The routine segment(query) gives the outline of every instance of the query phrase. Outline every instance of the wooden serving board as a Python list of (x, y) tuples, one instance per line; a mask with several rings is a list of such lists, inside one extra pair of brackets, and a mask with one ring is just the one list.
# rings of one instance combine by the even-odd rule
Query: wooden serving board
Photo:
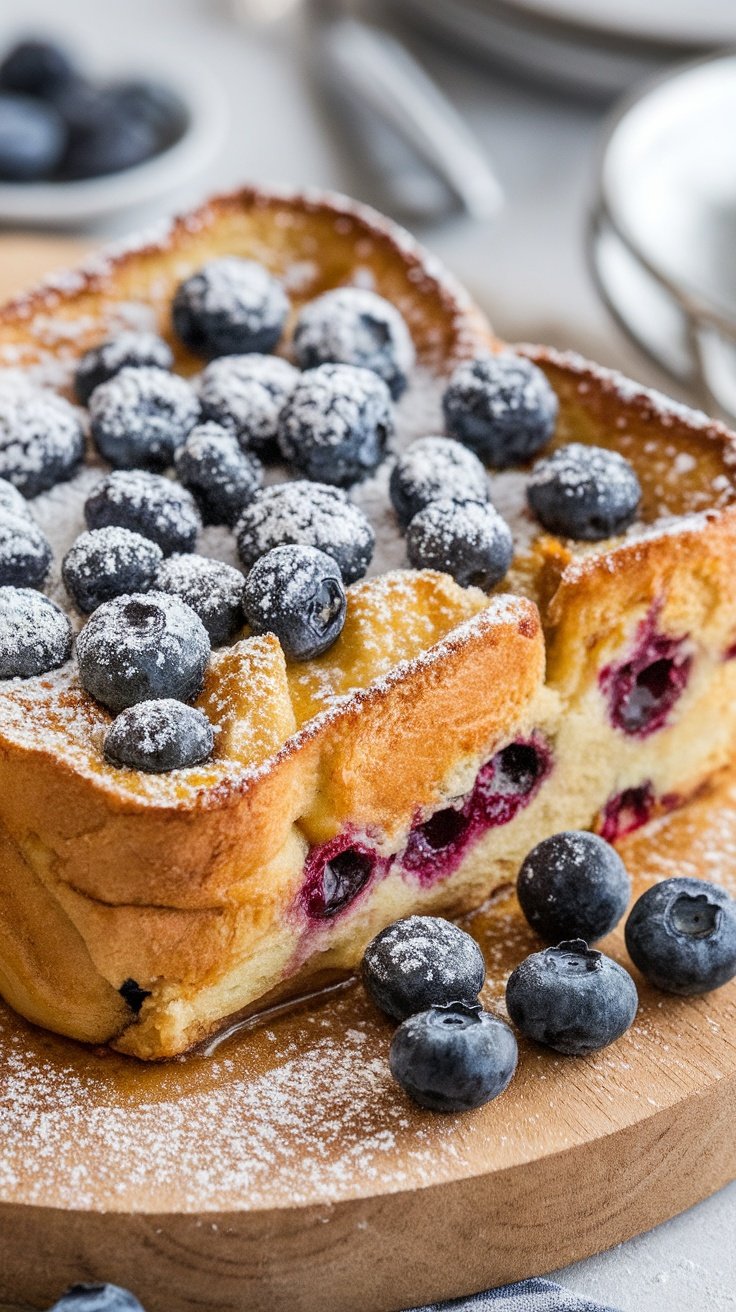
[[(506, 1094), (479, 1112), (452, 1117), (422, 1112), (392, 1083), (386, 1063), (393, 1026), (375, 1012), (356, 982), (222, 1041), (214, 1054), (151, 1067), (108, 1053), (96, 1053), (33, 1029), (5, 1010), (0, 1015), (0, 1301), (46, 1307), (68, 1283), (84, 1278), (107, 1278), (135, 1289), (149, 1312), (181, 1312), (197, 1308), (280, 1312), (387, 1312), (549, 1270), (638, 1234), (696, 1202), (736, 1176), (736, 984), (696, 1001), (678, 1000), (641, 987), (641, 1011), (631, 1031), (613, 1047), (587, 1059), (567, 1059), (522, 1043), (519, 1073)], [(736, 779), (621, 845), (639, 890), (654, 878), (679, 873), (708, 875), (736, 889)], [(510, 893), (468, 922), (488, 960), (487, 1006), (500, 1011), (506, 974), (536, 943)], [(625, 963), (620, 930), (604, 946)]]
[[(642, 1006), (633, 1030), (612, 1048), (585, 1060), (565, 1059), (522, 1043), (519, 1073), (503, 1098), (465, 1117), (432, 1115), (416, 1108), (390, 1080), (386, 1060), (393, 1027), (375, 1012), (356, 983), (223, 1040), (214, 1054), (154, 1067), (75, 1045), (34, 1029), (0, 1007), (0, 1303), (47, 1307), (65, 1286), (80, 1279), (105, 1278), (134, 1288), (150, 1312), (241, 1309), (254, 1312), (389, 1312), (552, 1269), (637, 1234), (694, 1203), (736, 1176), (736, 984), (697, 1001), (682, 1001), (642, 988)], [(736, 780), (622, 845), (639, 889), (664, 874), (703, 874), (736, 887)], [(538, 947), (510, 895), (470, 919), (489, 962), (485, 1002), (501, 1011), (505, 977), (522, 956)], [(0, 241), (0, 299), (80, 253), (80, 244), (60, 239), (2, 237)], [(620, 931), (605, 947), (626, 962)]]

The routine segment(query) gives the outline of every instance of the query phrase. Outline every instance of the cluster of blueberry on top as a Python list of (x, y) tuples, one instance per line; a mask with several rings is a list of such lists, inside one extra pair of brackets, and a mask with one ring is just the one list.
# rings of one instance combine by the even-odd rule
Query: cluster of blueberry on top
[(29, 183), (43, 179), (64, 180), (90, 178), (119, 171), (144, 162), (174, 144), (184, 133), (187, 121), (186, 109), (179, 97), (166, 86), (146, 79), (125, 79), (102, 85), (91, 82), (57, 43), (35, 38), (14, 44), (0, 63), (0, 180)]
[[(113, 468), (85, 501), (86, 528), (62, 561), (62, 580), (79, 611), (90, 616), (76, 643), (80, 678), (85, 689), (120, 719), (105, 738), (105, 754), (111, 762), (157, 771), (201, 763), (212, 750), (212, 731), (201, 713), (186, 705), (201, 691), (211, 646), (232, 641), (247, 620), (253, 633), (274, 632), (290, 659), (314, 659), (339, 638), (346, 615), (345, 587), (366, 573), (375, 546), (373, 528), (346, 491), (375, 470), (387, 455), (395, 428), (394, 401), (405, 391), (414, 359), (413, 339), (398, 309), (373, 292), (348, 286), (328, 291), (303, 307), (296, 320), (289, 361), (271, 354), (282, 338), (289, 307), (285, 289), (261, 264), (229, 256), (211, 261), (179, 285), (172, 302), (173, 329), (184, 346), (207, 361), (197, 385), (174, 373), (171, 347), (153, 333), (125, 332), (86, 352), (74, 375), (77, 401), (88, 408), (90, 437), (99, 456)], [(496, 469), (531, 460), (553, 435), (558, 400), (543, 373), (531, 361), (506, 353), (463, 362), (450, 379), (443, 398), (448, 435), (419, 438), (398, 458), (391, 473), (390, 493), (412, 565), (448, 571), (460, 583), (492, 588), (505, 576), (512, 558), (511, 531), (490, 503), (486, 464)], [(70, 623), (52, 602), (31, 592), (47, 577), (52, 551), (24, 502), (74, 473), (85, 452), (81, 412), (64, 399), (22, 381), (5, 384), (0, 397), (0, 543), (0, 676), (23, 677), (43, 673), (68, 660), (72, 643)], [(558, 449), (531, 472), (528, 504), (545, 528), (580, 538), (604, 537), (630, 523), (641, 495), (633, 469), (615, 452), (576, 444)], [(231, 566), (193, 553), (202, 522), (232, 528), (247, 578)], [(274, 459), (288, 463), (298, 480), (263, 488), (264, 463)]]
[[(506, 985), (506, 1007), (510, 1019), (523, 1035), (564, 1055), (584, 1056), (612, 1043), (630, 1027), (638, 1010), (638, 992), (632, 976), (613, 959), (588, 946), (614, 929), (628, 907), (631, 883), (620, 856), (605, 840), (591, 833), (567, 830), (543, 841), (528, 854), (520, 870), (516, 889), (522, 909), (533, 930), (550, 946), (527, 957), (511, 974)], [(370, 943), (364, 955), (361, 972), (365, 988), (378, 1007), (399, 1024), (390, 1048), (389, 1065), (395, 1080), (422, 1106), (437, 1111), (464, 1111), (480, 1106), (504, 1092), (514, 1075), (518, 1057), (517, 1042), (510, 1025), (482, 1008), (478, 999), (485, 980), (485, 962), (475, 939), (457, 926), (441, 918), (414, 916), (390, 924)], [(721, 887), (696, 879), (674, 877), (652, 887), (637, 900), (626, 922), (626, 946), (635, 965), (655, 988), (685, 996), (709, 992), (736, 976), (736, 902)]]

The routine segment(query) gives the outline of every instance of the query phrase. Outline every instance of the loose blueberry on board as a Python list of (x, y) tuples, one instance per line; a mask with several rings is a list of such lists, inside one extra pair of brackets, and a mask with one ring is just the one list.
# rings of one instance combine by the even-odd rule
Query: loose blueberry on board
[(236, 527), (236, 538), (241, 561), (249, 570), (261, 556), (277, 546), (295, 544), (313, 547), (329, 555), (337, 562), (346, 585), (362, 577), (370, 564), (375, 545), (375, 534), (369, 521), (360, 509), (348, 502), (346, 495), (341, 489), (304, 480), (275, 485), (262, 490), (244, 511)]
[(54, 107), (26, 96), (0, 92), (0, 181), (31, 182), (47, 176), (55, 170), (62, 157), (66, 139), (62, 120)]
[(362, 959), (361, 976), (365, 988), (374, 1003), (389, 1016), (400, 1021), (432, 1007), (457, 1002), (476, 1004), (485, 978), (485, 962), (477, 943), (469, 934), (447, 920), (437, 917), (417, 915), (395, 921), (382, 931), (369, 944)]
[(7, 480), (0, 478), (0, 512), (10, 514), (15, 517), (25, 518), (30, 520), (34, 519), (25, 497)]
[(80, 1283), (69, 1288), (48, 1312), (144, 1312), (143, 1307), (135, 1296), (126, 1289), (110, 1283)]
[(449, 573), (460, 586), (475, 586), (488, 590), (501, 581), (509, 569), (513, 556), (513, 543), (510, 528), (491, 505), (470, 501), (461, 503), (445, 499), (431, 502), (411, 520), (407, 533), (407, 552), (411, 565), (418, 569), (434, 569)]
[(589, 948), (583, 940), (571, 940), (530, 955), (510, 975), (506, 990), (506, 1003), (510, 1018), (525, 1036), (566, 1055), (582, 1056), (607, 1046), (620, 1037), (632, 1024), (638, 1008), (638, 995), (633, 979), (624, 968), (597, 950)]
[(53, 97), (62, 87), (77, 79), (78, 73), (67, 52), (53, 42), (40, 39), (25, 39), (15, 44), (7, 53), (0, 64), (0, 89), (40, 98)]
[(161, 773), (202, 764), (210, 757), (214, 744), (214, 730), (206, 715), (201, 710), (174, 699), (163, 698), (141, 702), (120, 712), (106, 731), (103, 744), (103, 754), (109, 763), (151, 773)]
[(35, 388), (24, 381), (0, 388), (0, 475), (26, 497), (31, 498), (72, 477), (82, 459), (84, 451), (84, 435), (79, 412), (61, 396)]
[(180, 284), (175, 293), (172, 305), (173, 327), (181, 340), (193, 353), (207, 358), (252, 352), (267, 353), (275, 348), (282, 334), (289, 307), (288, 299), (281, 283), (259, 263), (234, 257), (223, 257), (212, 260)]
[(387, 386), (374, 372), (350, 365), (326, 364), (302, 374), (279, 416), (278, 443), (282, 456), (309, 479), (343, 487), (349, 486), (370, 474), (383, 459), (394, 430), (393, 406)]
[(278, 455), (277, 438), (279, 415), (300, 377), (298, 370), (286, 360), (276, 356), (253, 354), (224, 356), (210, 362), (202, 373), (199, 386), (200, 403), (204, 417), (231, 430), (245, 451), (254, 451), (261, 457), (270, 459)]
[(641, 499), (641, 488), (636, 474), (630, 463), (618, 452), (581, 443), (571, 443), (558, 449), (535, 466), (527, 486), (527, 498), (532, 512), (548, 532), (577, 540), (595, 541), (604, 539), (624, 531), (634, 519)]
[(444, 1007), (438, 1006), (411, 1016), (398, 1027), (390, 1048), (389, 1063), (392, 1076), (420, 1106), (434, 1111), (457, 1112), (478, 1108), (503, 1093), (513, 1079), (518, 1059), (517, 1043), (513, 1033), (506, 1024), (477, 1005), (455, 1002)]
[(168, 344), (154, 333), (126, 331), (86, 351), (77, 364), (74, 380), (75, 394), (81, 405), (86, 405), (96, 388), (108, 381), (126, 367), (151, 367), (169, 371), (173, 366), (173, 354)]
[(151, 539), (160, 546), (165, 555), (194, 550), (197, 535), (203, 525), (192, 494), (180, 485), (160, 475), (140, 470), (111, 472), (95, 487), (85, 503), (84, 511), (87, 525), (91, 530), (112, 525), (124, 527)]
[(248, 573), (243, 594), (243, 610), (254, 634), (270, 632), (277, 636), (288, 658), (295, 660), (308, 660), (320, 655), (333, 645), (342, 631), (346, 614), (346, 597), (339, 566), (331, 556), (310, 546), (284, 545), (275, 548), (259, 559)]
[(136, 532), (116, 525), (81, 533), (64, 557), (61, 570), (62, 578), (67, 591), (79, 610), (84, 613), (92, 612), (100, 605), (116, 596), (146, 591), (153, 585), (163, 554), (158, 544)]
[(517, 894), (522, 909), (530, 925), (546, 942), (554, 944), (562, 940), (583, 939), (590, 944), (609, 933), (624, 915), (631, 893), (631, 881), (621, 858), (612, 846), (598, 835), (583, 831), (564, 831), (551, 836), (535, 846), (522, 863), (517, 882)]
[(69, 619), (51, 599), (32, 589), (22, 587), (0, 586), (0, 679), (20, 678), (25, 679), (44, 674), (64, 664), (71, 657), (73, 636)]
[(546, 445), (554, 433), (559, 407), (557, 398), (543, 371), (526, 358), (504, 352), (461, 363), (452, 375), (442, 401), (448, 433), (471, 448), (486, 463), (497, 469), (528, 461)]
[(261, 487), (263, 476), (262, 466), (254, 455), (242, 449), (231, 431), (213, 422), (206, 422), (193, 428), (184, 443), (175, 453), (174, 462), (177, 475), (182, 484), (189, 489), (197, 502), (205, 523), (234, 525), (245, 506), (250, 502)]
[(232, 641), (245, 625), (242, 602), (244, 577), (239, 570), (219, 560), (207, 558), (196, 554), (183, 554), (170, 557), (159, 567), (155, 585), (158, 590), (181, 598), (199, 617), (208, 632), (212, 646), (216, 647)]
[(352, 287), (341, 287), (327, 292), (305, 305), (299, 313), (294, 330), (293, 347), (296, 359), (302, 369), (309, 370), (325, 363), (347, 364), (370, 369), (386, 382), (393, 399), (397, 399), (407, 387), (407, 376), (414, 363), (415, 354), (412, 340), (404, 319), (396, 307), (373, 291)]
[(40, 587), (47, 577), (52, 562), (52, 552), (50, 543), (41, 529), (27, 514), (19, 515), (0, 509), (0, 585)]
[(201, 690), (210, 654), (210, 641), (202, 622), (192, 609), (178, 597), (157, 592), (121, 596), (105, 603), (95, 610), (77, 638), (77, 654), (81, 684), (88, 693), (115, 714), (130, 706), (150, 699), (173, 698), (183, 701), (193, 700)]
[(392, 503), (402, 527), (406, 527), (414, 516), (436, 500), (449, 500), (463, 503), (468, 501), (487, 502), (489, 497), (488, 479), (482, 462), (466, 447), (452, 439), (439, 436), (429, 436), (414, 441), (398, 459), (391, 473), (389, 488)]
[(652, 984), (665, 991), (686, 996), (701, 994), (720, 987), (736, 975), (736, 903), (722, 887), (700, 879), (681, 877), (664, 880), (647, 890), (636, 902), (628, 918), (625, 931), (626, 945), (633, 962)]
[(200, 418), (199, 403), (191, 386), (185, 379), (166, 370), (151, 366), (137, 367), (125, 366), (111, 378), (96, 388), (90, 397), (89, 406), (91, 434), (99, 454), (114, 467), (125, 469), (143, 467), (161, 470), (171, 464), (178, 447), (182, 445)]

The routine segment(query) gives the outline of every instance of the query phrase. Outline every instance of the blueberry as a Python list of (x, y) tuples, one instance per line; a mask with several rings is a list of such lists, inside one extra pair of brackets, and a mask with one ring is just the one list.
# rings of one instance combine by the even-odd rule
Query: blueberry
[(0, 478), (0, 513), (9, 513), (15, 517), (33, 519), (32, 515), (25, 497), (8, 480)]
[(68, 138), (67, 147), (60, 165), (60, 175), (68, 180), (78, 180), (116, 173), (143, 163), (157, 152), (159, 145), (154, 127), (143, 118), (123, 111), (114, 91), (78, 82), (55, 97), (55, 103), (67, 126)]
[(271, 632), (277, 636), (287, 656), (294, 660), (306, 660), (320, 655), (333, 645), (343, 630), (346, 612), (346, 598), (339, 567), (332, 557), (310, 546), (284, 545), (275, 548), (259, 559), (248, 574), (243, 595), (243, 608), (252, 631), (257, 634)]
[(177, 476), (195, 497), (205, 523), (234, 525), (245, 507), (260, 489), (263, 475), (262, 466), (255, 456), (241, 449), (233, 433), (213, 422), (207, 422), (192, 429), (183, 445), (176, 451), (174, 461)]
[(349, 503), (343, 491), (323, 484), (300, 481), (272, 486), (259, 493), (244, 511), (236, 527), (238, 550), (244, 566), (249, 570), (262, 555), (276, 546), (295, 544), (314, 547), (332, 557), (338, 563), (345, 585), (353, 582), (364, 575), (373, 555), (375, 537), (372, 527), (361, 510)]
[(641, 497), (641, 488), (633, 466), (618, 452), (581, 443), (572, 443), (558, 449), (534, 468), (527, 489), (527, 497), (532, 512), (548, 532), (578, 540), (597, 541), (622, 532), (634, 520)]
[(180, 96), (169, 87), (161, 83), (145, 79), (135, 79), (111, 83), (106, 90), (125, 119), (142, 122), (153, 132), (158, 150), (165, 149), (180, 139), (188, 125), (188, 111)]
[(506, 352), (463, 362), (453, 373), (442, 400), (448, 433), (474, 450), (484, 462), (499, 470), (529, 460), (550, 440), (555, 428), (558, 410), (557, 398), (544, 373), (528, 359)]
[(434, 501), (444, 499), (458, 502), (475, 501), (483, 503), (488, 501), (488, 479), (483, 464), (470, 450), (452, 439), (438, 436), (428, 436), (413, 442), (397, 461), (391, 474), (389, 490), (393, 506), (402, 526), (406, 527), (414, 516)]
[(392, 1076), (420, 1106), (431, 1110), (449, 1112), (467, 1111), (481, 1106), (503, 1093), (513, 1078), (518, 1058), (517, 1044), (512, 1031), (504, 1022), (475, 1006), (456, 1002), (444, 1007), (435, 1007), (409, 1017), (398, 1028), (391, 1044), (389, 1062)]
[(205, 671), (210, 655), (210, 642), (204, 626), (192, 609), (177, 597), (157, 592), (127, 594), (108, 601), (95, 610), (76, 639), (81, 684), (89, 694), (114, 713), (146, 700), (164, 698), (190, 701), (201, 691)]
[(195, 354), (207, 357), (273, 350), (281, 337), (289, 306), (282, 284), (259, 263), (234, 257), (225, 257), (212, 260), (178, 286), (173, 300), (172, 315), (175, 331), (184, 344)]
[(278, 440), (281, 455), (308, 478), (339, 486), (349, 486), (372, 472), (384, 457), (388, 443), (394, 432), (393, 412), (390, 395), (385, 383), (369, 370), (347, 365), (325, 364), (302, 375), (279, 417)]
[(138, 533), (119, 526), (110, 526), (84, 532), (77, 538), (63, 559), (61, 573), (66, 590), (80, 611), (89, 613), (108, 600), (126, 593), (143, 592), (153, 586), (157, 570), (163, 558), (163, 553), (157, 544)]
[(160, 773), (201, 764), (210, 757), (214, 744), (214, 730), (206, 715), (200, 710), (173, 699), (147, 700), (129, 707), (118, 714), (105, 733), (103, 748), (105, 759), (112, 764), (153, 773)]
[(513, 544), (510, 530), (505, 522), (492, 506), (475, 502), (458, 503), (450, 500), (439, 500), (430, 503), (412, 519), (407, 532), (407, 551), (410, 562), (416, 569), (433, 569), (449, 573), (462, 586), (477, 586), (487, 590), (496, 585), (507, 573), (513, 557)]
[(585, 1055), (609, 1045), (622, 1035), (632, 1024), (638, 1008), (638, 996), (634, 981), (625, 969), (599, 951), (589, 948), (583, 940), (571, 940), (530, 955), (512, 973), (507, 983), (506, 1000), (509, 1016), (525, 1036), (566, 1055)]
[(240, 571), (221, 561), (193, 554), (174, 555), (162, 563), (158, 573), (155, 586), (158, 590), (180, 597), (199, 617), (208, 632), (212, 646), (219, 646), (232, 641), (244, 626), (242, 600), (244, 577)]
[(625, 931), (626, 945), (633, 962), (651, 983), (665, 991), (686, 996), (704, 993), (722, 986), (736, 975), (736, 903), (722, 887), (700, 879), (681, 877), (664, 880), (647, 890), (636, 902), (628, 918)]
[(186, 380), (166, 370), (153, 367), (126, 367), (92, 392), (89, 404), (91, 433), (96, 447), (102, 457), (115, 467), (126, 469), (140, 467), (161, 469), (172, 463), (175, 453), (199, 419), (199, 405), (194, 391)]
[(293, 343), (295, 356), (302, 369), (311, 369), (325, 363), (347, 364), (370, 369), (383, 379), (395, 400), (403, 393), (407, 384), (407, 375), (414, 363), (414, 347), (406, 324), (400, 312), (389, 302), (372, 291), (353, 287), (341, 287), (327, 292), (305, 305), (300, 312), (295, 325)]
[(281, 357), (253, 353), (244, 355), (223, 356), (210, 362), (202, 373), (199, 394), (203, 415), (233, 432), (244, 449), (253, 451), (267, 459), (278, 455), (277, 438), (279, 415), (300, 377), (295, 367)]
[(193, 550), (201, 523), (194, 499), (186, 489), (162, 476), (138, 470), (113, 472), (103, 479), (95, 488), (85, 503), (85, 516), (88, 527), (92, 529), (115, 525), (127, 528), (153, 540), (160, 546), (165, 555)]
[(151, 991), (144, 988), (134, 978), (128, 977), (117, 990), (130, 1009), (135, 1015), (139, 1014), (146, 999), (151, 996)]
[(81, 404), (86, 405), (95, 389), (113, 377), (126, 367), (141, 367), (150, 366), (169, 371), (173, 365), (173, 354), (168, 344), (154, 333), (127, 331), (109, 339), (90, 349), (82, 356), (77, 364), (74, 381), (75, 394)]
[(64, 127), (58, 114), (53, 107), (27, 97), (9, 93), (0, 93), (0, 179), (4, 181), (23, 182), (39, 180), (52, 174), (61, 158), (65, 143)]
[(0, 88), (42, 98), (55, 95), (59, 89), (75, 80), (78, 75), (67, 53), (55, 43), (39, 39), (26, 39), (19, 42), (10, 49), (0, 64)]
[(78, 411), (60, 396), (22, 385), (5, 387), (0, 390), (0, 476), (8, 481), (26, 497), (33, 497), (72, 477), (81, 461), (84, 450), (84, 435)]
[(27, 515), (19, 516), (0, 509), (0, 585), (39, 587), (44, 583), (50, 568), (52, 557), (51, 547), (44, 533)]
[(547, 942), (556, 943), (562, 940), (583, 939), (590, 944), (608, 934), (624, 915), (631, 892), (631, 882), (621, 858), (612, 846), (598, 835), (582, 831), (564, 831), (543, 840), (529, 853), (522, 864), (517, 881), (517, 894), (523, 911), (532, 928)]
[(0, 586), (0, 679), (27, 678), (43, 674), (62, 665), (70, 658), (72, 650), (72, 629), (68, 618), (54, 602), (39, 592), (24, 587)]
[(437, 917), (417, 915), (395, 921), (376, 936), (365, 950), (361, 970), (363, 984), (374, 1003), (388, 1015), (399, 1021), (437, 1005), (446, 1005), (453, 1002), (476, 1003), (485, 978), (485, 962), (479, 947), (471, 936), (449, 921)]
[(144, 1312), (143, 1307), (135, 1296), (127, 1290), (111, 1283), (80, 1283), (69, 1288), (48, 1312)]

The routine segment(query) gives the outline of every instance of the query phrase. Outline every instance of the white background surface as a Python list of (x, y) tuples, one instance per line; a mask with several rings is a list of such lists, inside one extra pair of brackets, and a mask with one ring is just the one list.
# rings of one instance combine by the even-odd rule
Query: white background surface
[[(578, 349), (641, 380), (661, 385), (662, 381), (612, 326), (590, 283), (583, 253), (583, 232), (594, 157), (602, 120), (600, 110), (535, 91), (465, 63), (451, 53), (417, 42), (416, 49), (465, 113), (493, 159), (509, 200), (505, 211), (491, 224), (481, 226), (459, 220), (420, 236), (453, 268), (488, 312), (498, 332), (509, 339), (541, 340)], [(250, 180), (335, 186), (374, 202), (335, 127), (313, 96), (301, 44), (289, 25), (268, 32), (240, 31), (229, 25), (227, 3), (175, 0), (56, 0), (4, 0), (0, 9), (0, 42), (20, 28), (54, 27), (71, 32), (92, 58), (108, 60), (113, 47), (118, 66), (127, 50), (150, 66), (159, 50), (200, 61), (220, 80), (230, 105), (231, 127), (224, 152), (205, 177), (176, 202), (195, 200), (211, 189)], [(736, 1185), (651, 1234), (561, 1273), (561, 1279), (571, 1288), (631, 1312), (721, 1312), (736, 1308)]]

